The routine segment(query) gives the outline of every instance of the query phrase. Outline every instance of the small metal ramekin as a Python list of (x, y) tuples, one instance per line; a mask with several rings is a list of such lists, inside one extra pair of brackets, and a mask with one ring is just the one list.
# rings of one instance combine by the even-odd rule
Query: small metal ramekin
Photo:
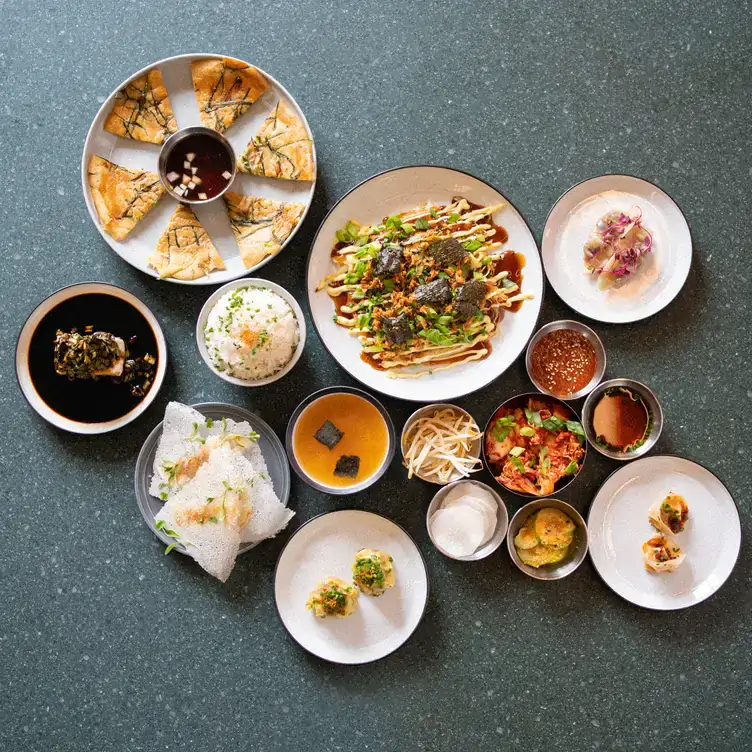
[[(587, 440), (594, 449), (606, 457), (620, 461), (628, 461), (639, 458), (649, 452), (659, 439), (663, 425), (663, 412), (660, 404), (654, 392), (642, 383), (626, 378), (617, 378), (600, 383), (590, 394), (584, 403), (582, 420)], [(618, 452), (599, 445), (593, 427), (593, 415), (595, 407), (605, 392), (613, 387), (624, 387), (640, 396), (648, 408), (650, 423), (649, 433), (644, 443), (635, 449), (627, 452)]]
[[(468, 479), (464, 479), (444, 486), (435, 494), (428, 508), (426, 519), (426, 524), (429, 537), (436, 548), (445, 556), (460, 561), (476, 561), (487, 557), (499, 548), (503, 541), (508, 529), (508, 513), (502, 497), (493, 489), (486, 484), (479, 481)], [(493, 534), (489, 540), (469, 556), (463, 557), (455, 557), (442, 548), (432, 536), (430, 520), (432, 516), (440, 507), (448, 493), (456, 487), (466, 484), (473, 485), (490, 493), (497, 503), (497, 523)]]
[[(562, 400), (569, 401), (578, 399), (587, 395), (596, 387), (603, 377), (606, 367), (606, 353), (602, 342), (598, 335), (589, 327), (575, 320), (559, 320), (547, 324), (540, 328), (531, 339), (527, 347), (525, 361), (527, 372), (531, 381), (538, 390)], [(532, 366), (532, 354), (535, 347), (542, 338), (554, 331), (564, 329), (572, 330), (585, 336), (594, 348), (596, 357), (596, 367), (594, 375), (585, 387), (569, 395), (557, 394), (548, 390), (534, 378)]]
[[(434, 403), (420, 408), (411, 414), (406, 421), (402, 430), (400, 442), (403, 460), (403, 466), (405, 466), (406, 437), (409, 430), (418, 419), (431, 415), (436, 412), (446, 409), (451, 409), (471, 419), (478, 429), (480, 436), (476, 441), (471, 444), (469, 456), (476, 459), (480, 458), (483, 436), (477, 422), (469, 412), (455, 405), (447, 403)], [(416, 471), (415, 476), (427, 482), (439, 485), (446, 485), (431, 477), (427, 477), (417, 472)], [(447, 483), (451, 483), (463, 479), (468, 476), (462, 476), (459, 472), (455, 470)], [(479, 470), (482, 465), (478, 465)]]
[[(229, 189), (235, 178), (237, 171), (237, 159), (232, 146), (225, 136), (214, 129), (203, 126), (192, 126), (179, 130), (170, 136), (164, 143), (161, 148), (158, 159), (158, 171), (160, 179), (168, 194), (182, 203), (189, 204), (207, 204), (219, 198)], [(232, 174), (224, 189), (213, 197), (205, 199), (193, 199), (177, 194), (167, 178), (167, 161), (170, 154), (178, 144), (186, 138), (194, 135), (206, 135), (220, 143), (228, 153), (230, 157)]]
[[(518, 568), (530, 577), (540, 580), (556, 580), (564, 578), (576, 570), (585, 558), (588, 548), (588, 533), (586, 523), (580, 514), (573, 506), (557, 499), (549, 498), (530, 502), (519, 509), (515, 514), (510, 522), (507, 536), (507, 546), (511, 558)], [(565, 559), (557, 564), (544, 566), (537, 568), (527, 565), (520, 560), (514, 543), (514, 539), (529, 516), (541, 509), (549, 507), (558, 509), (570, 517), (576, 526), (575, 541), (576, 547), (574, 551), (569, 553)]]

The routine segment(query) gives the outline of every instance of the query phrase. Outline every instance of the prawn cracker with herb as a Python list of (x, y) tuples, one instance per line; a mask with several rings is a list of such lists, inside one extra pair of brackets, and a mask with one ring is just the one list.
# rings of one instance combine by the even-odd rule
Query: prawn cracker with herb
[(191, 70), (194, 90), (199, 107), (201, 121), (203, 125), (221, 132), (225, 131), (267, 90), (269, 85), (264, 76), (253, 66), (232, 58), (195, 60), (191, 64)]
[(329, 449), (333, 449), (340, 441), (344, 435), (332, 422), (327, 419), (317, 431), (314, 435), (314, 438)]
[(95, 155), (90, 160), (87, 174), (93, 200), (105, 231), (117, 240), (124, 240), (134, 227), (156, 204), (165, 193), (165, 189), (156, 173), (139, 170), (134, 170), (118, 165)]
[(263, 198), (228, 192), (223, 195), (232, 228), (239, 246), (241, 258), (246, 268), (253, 268), (267, 257), (276, 255), (301, 219), (305, 206), (298, 203), (285, 203)]
[(245, 151), (238, 161), (238, 169), (243, 172), (274, 178), (297, 180), (313, 180), (315, 176), (312, 141), (301, 119), (281, 99), (265, 120), (257, 134), (248, 144)]
[(160, 279), (171, 278), (182, 280), (193, 280), (201, 277), (216, 269), (224, 270), (225, 266), (214, 244), (192, 210), (187, 205), (179, 204), (171, 218), (168, 226), (158, 242), (155, 253), (149, 258), (148, 263), (158, 272)]
[(162, 79), (161, 71), (153, 69), (146, 74), (129, 83), (116, 96), (114, 105), (103, 126), (105, 130), (119, 136), (157, 144), (161, 144), (178, 129)]

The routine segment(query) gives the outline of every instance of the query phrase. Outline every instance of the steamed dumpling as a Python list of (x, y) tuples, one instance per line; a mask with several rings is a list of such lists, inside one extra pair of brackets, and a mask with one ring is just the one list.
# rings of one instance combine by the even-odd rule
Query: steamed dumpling
[(683, 497), (677, 494), (669, 493), (662, 501), (655, 504), (649, 511), (649, 520), (654, 527), (659, 531), (667, 535), (681, 533), (685, 527), (688, 516), (688, 507)]
[(645, 542), (642, 547), (643, 553), (643, 559), (646, 569), (659, 573), (675, 571), (682, 563), (685, 559), (685, 555), (679, 546), (671, 537), (660, 535), (652, 538)]
[(319, 618), (331, 617), (342, 618), (351, 614), (356, 610), (358, 602), (358, 590), (353, 586), (336, 577), (329, 577), (319, 583), (311, 593), (305, 607)]

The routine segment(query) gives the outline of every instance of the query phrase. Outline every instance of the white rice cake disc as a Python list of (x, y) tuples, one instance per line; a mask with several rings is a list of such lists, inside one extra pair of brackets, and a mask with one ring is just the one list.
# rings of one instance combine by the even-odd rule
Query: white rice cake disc
[(430, 521), (433, 537), (442, 548), (453, 556), (460, 557), (468, 556), (475, 552), (482, 542), (485, 532), (484, 519), (479, 511), (464, 505), (440, 509), (432, 516)]
[(457, 507), (464, 507), (474, 509), (482, 515), (484, 523), (484, 536), (480, 545), (484, 544), (492, 537), (497, 525), (498, 505), (491, 495), (469, 483), (463, 487), (458, 487), (449, 492), (442, 503), (441, 508), (446, 509)]
[(467, 496), (475, 498), (485, 506), (489, 512), (496, 514), (498, 509), (498, 504), (492, 495), (484, 489), (468, 482), (458, 485), (447, 493), (442, 504), (442, 507), (450, 506), (449, 502), (459, 498)]

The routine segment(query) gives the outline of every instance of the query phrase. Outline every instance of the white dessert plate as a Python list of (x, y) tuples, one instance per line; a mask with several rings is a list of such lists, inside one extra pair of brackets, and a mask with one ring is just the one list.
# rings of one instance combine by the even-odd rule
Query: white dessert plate
[[(594, 320), (610, 323), (628, 323), (646, 318), (663, 309), (679, 294), (688, 276), (692, 258), (692, 240), (688, 224), (681, 210), (671, 197), (655, 185), (643, 179), (627, 175), (605, 175), (586, 180), (569, 189), (557, 202), (549, 213), (544, 230), (541, 249), (546, 275), (557, 294), (570, 308)], [(642, 225), (653, 235), (653, 250), (644, 256), (637, 272), (617, 286), (603, 291), (598, 288), (597, 277), (586, 271), (583, 258), (583, 246), (600, 218), (611, 210), (627, 211), (636, 206), (642, 210)]]
[[(159, 275), (147, 263), (178, 204), (176, 200), (167, 195), (140, 221), (123, 241), (118, 241), (104, 231), (94, 204), (87, 177), (89, 160), (95, 154), (120, 165), (158, 172), (157, 164), (161, 146), (115, 135), (104, 130), (103, 125), (112, 108), (117, 93), (130, 82), (154, 68), (161, 70), (165, 88), (179, 129), (201, 125), (198, 106), (192, 82), (190, 65), (193, 60), (229, 57), (233, 55), (197, 53), (174, 56), (155, 62), (138, 71), (117, 87), (103, 103), (88, 132), (82, 158), (81, 171), (84, 197), (92, 220), (102, 236), (115, 252), (134, 267), (155, 278)], [(201, 285), (224, 283), (250, 274), (281, 254), (303, 224), (314, 193), (315, 181), (284, 180), (250, 175), (238, 172), (230, 188), (234, 192), (282, 201), (303, 203), (306, 207), (298, 224), (275, 256), (268, 257), (252, 268), (244, 267), (222, 198), (192, 208), (216, 247), (226, 267), (195, 280), (185, 281), (169, 278), (164, 281), (182, 284)], [(313, 138), (304, 114), (291, 94), (269, 74), (258, 68), (269, 84), (267, 91), (223, 133), (237, 154), (241, 154), (277, 101), (284, 100), (304, 124), (309, 134)]]
[[(346, 509), (323, 514), (309, 520), (294, 533), (280, 555), (275, 571), (275, 601), (282, 623), (292, 638), (310, 653), (329, 661), (342, 664), (361, 664), (384, 658), (405, 643), (413, 633), (424, 615), (428, 594), (428, 575), (424, 560), (415, 542), (402, 527), (381, 515), (360, 510)], [(382, 550), (393, 557), (397, 583), (378, 598), (359, 594), (357, 611), (344, 618), (318, 618), (305, 609), (309, 594), (321, 580), (331, 576), (350, 582), (356, 552), (365, 547)]]
[[(425, 166), (408, 166), (387, 171), (374, 176), (352, 189), (331, 209), (318, 231), (308, 260), (307, 279), (308, 301), (314, 326), (324, 345), (336, 361), (353, 377), (369, 388), (390, 396), (415, 402), (446, 402), (480, 389), (502, 375), (523, 351), (536, 326), (543, 298), (543, 272), (535, 239), (521, 214), (494, 188), (487, 183), (466, 173), (445, 167)], [(376, 370), (361, 359), (361, 346), (357, 339), (333, 321), (334, 308), (332, 300), (325, 290), (316, 291), (320, 281), (336, 269), (330, 255), (336, 240), (335, 232), (352, 220), (364, 223), (379, 223), (385, 217), (411, 208), (427, 201), (442, 204), (450, 203), (454, 196), (461, 196), (473, 203), (488, 205), (504, 203), (503, 208), (493, 215), (493, 221), (507, 229), (509, 239), (503, 249), (516, 251), (524, 256), (522, 292), (532, 293), (534, 297), (523, 302), (519, 311), (506, 313), (498, 330), (491, 339), (492, 353), (484, 359), (414, 378), (390, 378), (384, 371)]]
[[(607, 585), (619, 595), (638, 606), (658, 610), (674, 610), (696, 605), (716, 592), (730, 576), (738, 558), (741, 542), (740, 518), (735, 502), (721, 481), (707, 469), (689, 460), (673, 456), (651, 456), (634, 461), (614, 472), (599, 489), (588, 512), (590, 555), (596, 569)], [(644, 569), (641, 544), (658, 533), (648, 521), (648, 511), (654, 503), (664, 498), (670, 491), (683, 496), (690, 511), (684, 531), (672, 536), (687, 556), (676, 572), (658, 574)]]

